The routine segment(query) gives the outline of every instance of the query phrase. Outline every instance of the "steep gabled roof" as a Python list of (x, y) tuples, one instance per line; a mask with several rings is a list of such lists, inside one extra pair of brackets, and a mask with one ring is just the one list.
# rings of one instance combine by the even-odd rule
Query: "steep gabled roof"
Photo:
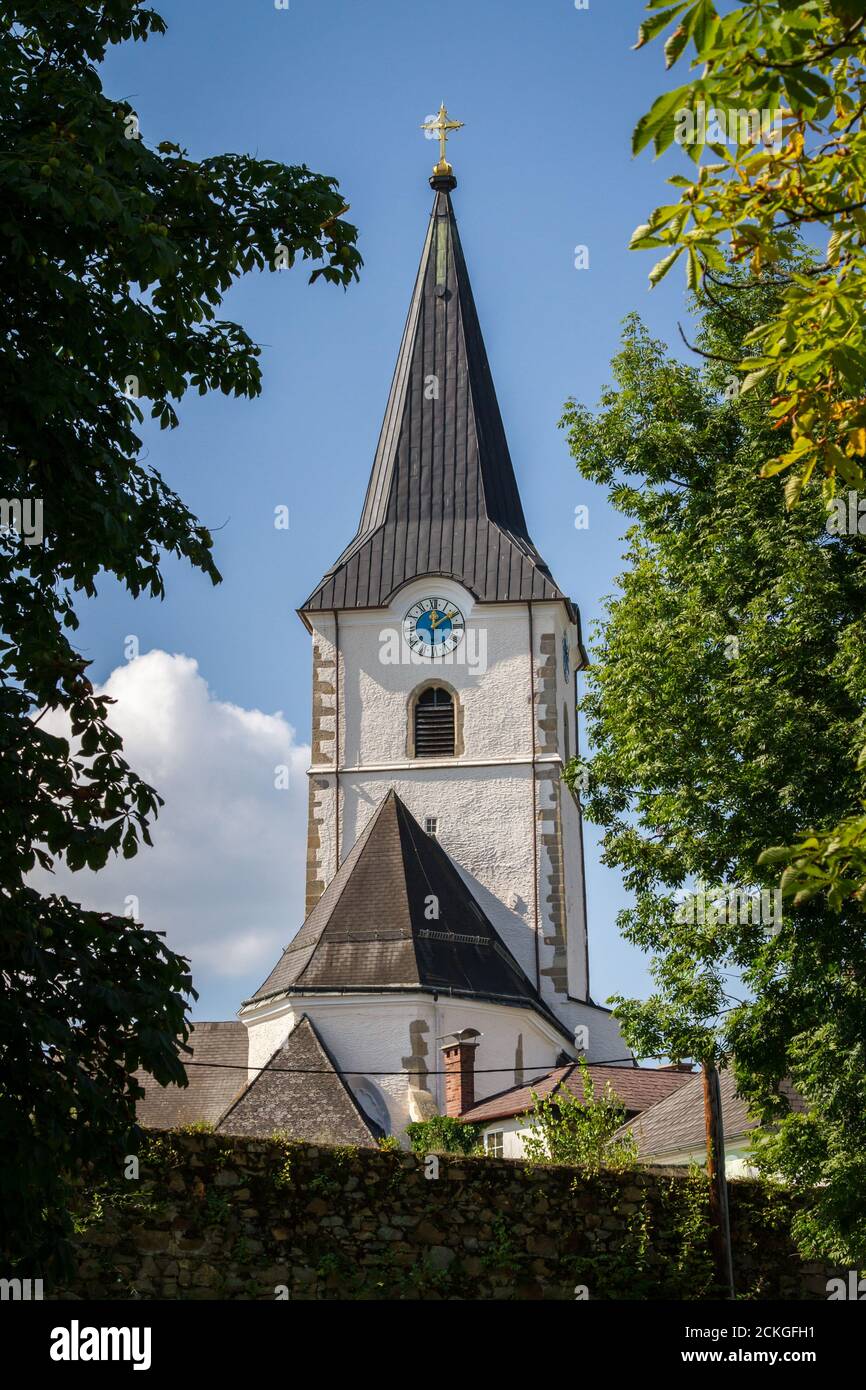
[(373, 1130), (338, 1071), (332, 1058), (310, 1019), (303, 1014), (285, 1041), (224, 1114), (218, 1126), (220, 1132), (239, 1135), (268, 1136), (280, 1131), (294, 1140), (317, 1143), (376, 1145)]
[(139, 1124), (148, 1128), (168, 1129), (194, 1123), (216, 1124), (226, 1109), (247, 1083), (248, 1035), (246, 1027), (238, 1021), (202, 1022), (192, 1025), (187, 1045), (192, 1055), (183, 1054), (182, 1059), (187, 1065), (188, 1087), (160, 1086), (149, 1072), (136, 1072), (136, 1078), (144, 1088), (146, 1097), (137, 1103), (136, 1117)]
[[(681, 1088), (692, 1079), (687, 1073), (657, 1069), (590, 1064), (588, 1069), (598, 1098), (608, 1083), (628, 1113), (640, 1113)], [(461, 1114), (461, 1119), (474, 1123), (484, 1123), (521, 1114), (533, 1108), (532, 1091), (541, 1099), (565, 1088), (580, 1100), (584, 1098), (581, 1071), (576, 1062), (553, 1070), (522, 1086), (514, 1086), (480, 1102)]]
[(352, 850), (276, 966), (248, 1004), (284, 993), (320, 993), (329, 991), (421, 989), (498, 1001), (533, 1008), (570, 1041), (570, 1035), (541, 999), (438, 842), (424, 832), (392, 788), (385, 796)]
[(483, 601), (564, 599), (529, 537), (451, 203), (452, 178), (433, 179), (435, 199), (358, 532), (303, 606), (303, 610), (386, 606), (394, 592), (411, 578), (427, 574), (453, 577)]

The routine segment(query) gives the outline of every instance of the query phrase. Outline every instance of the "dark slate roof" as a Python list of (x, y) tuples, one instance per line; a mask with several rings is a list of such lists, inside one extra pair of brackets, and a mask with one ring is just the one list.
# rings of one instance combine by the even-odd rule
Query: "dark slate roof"
[(225, 1110), (247, 1083), (248, 1035), (246, 1027), (237, 1021), (195, 1023), (187, 1044), (192, 1050), (192, 1057), (184, 1056), (184, 1061), (213, 1064), (188, 1066), (189, 1085), (185, 1088), (172, 1085), (163, 1088), (147, 1072), (136, 1072), (136, 1078), (145, 1089), (145, 1097), (137, 1106), (137, 1123), (148, 1128), (167, 1129), (202, 1122), (216, 1125)]
[[(600, 1097), (608, 1083), (629, 1114), (638, 1114), (679, 1089), (692, 1079), (688, 1073), (637, 1067), (620, 1067), (590, 1064), (588, 1068), (595, 1090), (596, 1097)], [(460, 1118), (475, 1123), (484, 1123), (521, 1114), (533, 1108), (532, 1091), (541, 1099), (565, 1088), (580, 1100), (584, 1099), (581, 1070), (576, 1063), (554, 1069), (521, 1086), (512, 1087), (480, 1102), (464, 1112)]]
[[(617, 1134), (631, 1133), (637, 1142), (639, 1158), (648, 1159), (705, 1147), (706, 1137), (702, 1074), (688, 1079), (688, 1084), (621, 1127)], [(737, 1092), (734, 1072), (726, 1067), (719, 1074), (723, 1135), (726, 1141), (740, 1138), (756, 1127), (758, 1122), (749, 1115), (745, 1102)], [(802, 1100), (786, 1081), (779, 1088), (794, 1110), (804, 1109)]]
[[(482, 601), (565, 599), (572, 617), (576, 615), (529, 538), (447, 185), (454, 180), (443, 180), (438, 187), (357, 535), (303, 606), (302, 610), (386, 606), (394, 592), (408, 580), (427, 574), (453, 577)], [(429, 378), (437, 377), (439, 398), (430, 398)]]
[[(419, 989), (494, 1000), (534, 1008), (571, 1041), (571, 1036), (543, 1002), (436, 839), (426, 835), (392, 788), (381, 802), (350, 853), (269, 976), (248, 1004), (283, 993), (397, 989)], [(429, 920), (424, 910), (432, 894), (438, 899), (439, 920)]]
[(315, 1143), (350, 1144), (375, 1147), (375, 1139), (372, 1128), (336, 1068), (335, 1064), (310, 1019), (303, 1014), (285, 1041), (224, 1115), (218, 1127), (220, 1132), (238, 1135), (270, 1136), (279, 1130), (294, 1140)]

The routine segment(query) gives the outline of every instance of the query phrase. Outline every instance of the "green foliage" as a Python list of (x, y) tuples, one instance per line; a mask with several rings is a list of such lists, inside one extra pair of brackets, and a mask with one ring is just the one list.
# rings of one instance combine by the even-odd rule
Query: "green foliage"
[(520, 1253), (515, 1242), (511, 1225), (504, 1217), (497, 1217), (492, 1224), (492, 1233), (481, 1259), (482, 1266), (486, 1269), (512, 1275), (518, 1271), (520, 1264)]
[(601, 1095), (596, 1097), (594, 1084), (585, 1060), (580, 1059), (579, 1066), (582, 1085), (582, 1099), (563, 1085), (542, 1098), (532, 1091), (533, 1107), (523, 1118), (529, 1122), (529, 1132), (524, 1138), (524, 1156), (530, 1164), (551, 1163), (574, 1165), (596, 1173), (605, 1167), (620, 1172), (636, 1165), (637, 1148), (633, 1135), (612, 1138), (626, 1119), (626, 1109), (607, 1082)]
[(228, 1194), (210, 1186), (207, 1191), (205, 1199), (205, 1219), (208, 1226), (223, 1226), (227, 1224), (231, 1215), (231, 1200)]
[(380, 1151), (398, 1153), (402, 1152), (402, 1147), (397, 1136), (393, 1135), (379, 1136), (376, 1143)]
[(626, 1235), (579, 1263), (575, 1272), (576, 1281), (585, 1283), (591, 1292), (602, 1289), (605, 1298), (639, 1301), (664, 1297), (691, 1300), (709, 1299), (717, 1294), (709, 1212), (707, 1179), (704, 1171), (693, 1167), (685, 1178), (657, 1179), (657, 1202), (653, 1203), (645, 1193), (628, 1215)]
[[(862, 906), (866, 900), (866, 815), (856, 814), (845, 817), (830, 829), (800, 831), (792, 845), (768, 848), (761, 856), (760, 863), (784, 868), (781, 879), (781, 891), (798, 906), (823, 893), (831, 908), (841, 910), (847, 899), (854, 899)], [(866, 748), (857, 761), (861, 774), (866, 768)]]
[[(692, 57), (689, 81), (660, 97), (636, 126), (632, 144), (636, 153), (651, 142), (659, 154), (678, 140), (697, 166), (694, 179), (673, 175), (676, 201), (657, 208), (632, 237), (633, 248), (659, 248), (665, 253), (649, 276), (655, 284), (682, 255), (689, 288), (725, 279), (724, 247), (756, 274), (780, 270), (778, 299), (752, 327), (748, 341), (759, 353), (740, 363), (745, 391), (767, 379), (775, 382), (774, 417), (790, 426), (782, 450), (773, 448), (770, 461), (758, 460), (766, 475), (791, 469), (785, 497), (792, 505), (815, 471), (825, 479), (826, 497), (832, 497), (836, 477), (853, 486), (863, 485), (866, 450), (866, 294), (866, 69), (866, 11), (853, 0), (763, 0), (718, 11), (712, 0), (699, 0), (668, 6), (665, 0), (650, 0), (637, 48), (671, 29), (663, 50), (668, 69), (684, 54)], [(827, 232), (826, 257), (821, 264), (800, 272), (783, 266), (788, 228), (817, 225)]]
[[(166, 949), (160, 937), (125, 917), (84, 910), (64, 896), (40, 894), (27, 881), (34, 866), (100, 869), (111, 855), (135, 856), (157, 811), (160, 797), (128, 767), (108, 719), (108, 698), (95, 696), (84, 657), (73, 646), (79, 596), (93, 597), (100, 574), (111, 576), (132, 595), (163, 596), (162, 556), (181, 557), (217, 583), (212, 537), (143, 456), (138, 429), (146, 403), (163, 428), (177, 425), (176, 404), (189, 388), (252, 397), (260, 391), (259, 349), (240, 326), (218, 316), (223, 297), (240, 274), (290, 263), (309, 259), (315, 277), (346, 286), (360, 266), (353, 228), (340, 220), (343, 200), (334, 181), (301, 168), (229, 153), (195, 161), (171, 141), (152, 149), (138, 134), (131, 106), (105, 96), (97, 69), (111, 44), (162, 34), (164, 21), (138, 1), (3, 0), (0, 60), (0, 497), (42, 510), (42, 544), (30, 544), (14, 529), (0, 533), (0, 799), (5, 817), (0, 857), (2, 1091), (0, 1095), (0, 1222), (6, 1266), (36, 1273), (64, 1250), (70, 1175), (79, 1162), (111, 1174), (131, 1142), (139, 1067), (163, 1083), (185, 1084), (177, 1039), (187, 1035), (185, 1011), (193, 990), (186, 961)], [(64, 715), (70, 736), (48, 732), (40, 721), (47, 712)]]
[(482, 1130), (482, 1126), (465, 1123), (453, 1117), (445, 1116), (434, 1116), (427, 1120), (410, 1123), (406, 1129), (412, 1151), (420, 1157), (430, 1153), (456, 1153), (469, 1154), (479, 1152)]
[[(857, 802), (861, 789), (855, 760), (864, 735), (866, 577), (857, 536), (828, 535), (821, 499), (813, 490), (786, 514), (781, 480), (758, 478), (759, 464), (779, 444), (765, 382), (744, 395), (730, 389), (729, 363), (740, 359), (751, 329), (774, 312), (778, 292), (735, 271), (735, 286), (703, 301), (699, 348), (708, 355), (699, 368), (678, 363), (631, 318), (597, 415), (570, 401), (563, 422), (581, 475), (607, 487), (612, 505), (628, 519), (626, 566), (594, 640), (584, 708), (592, 750), (586, 814), (603, 828), (603, 861), (620, 869), (635, 902), (619, 919), (626, 938), (654, 956), (652, 998), (614, 1001), (627, 1039), (639, 1054), (734, 1060), (739, 1086), (757, 1118), (779, 1127), (766, 1166), (802, 1191), (825, 1184), (805, 1202), (832, 1247), (854, 1262), (863, 1251), (866, 1214), (866, 920), (861, 904), (848, 898), (836, 912), (822, 898), (790, 899), (780, 923), (680, 920), (676, 894), (704, 885), (710, 897), (723, 885), (775, 891), (777, 869), (762, 856), (766, 845), (792, 843), (801, 824), (830, 824)], [(807, 1127), (789, 1108), (777, 1088), (789, 1076), (814, 1115)]]
[(278, 1147), (281, 1156), (280, 1161), (275, 1171), (273, 1181), (277, 1188), (287, 1189), (292, 1186), (293, 1178), (293, 1155), (297, 1144), (286, 1131), (276, 1131), (272, 1136), (272, 1141)]

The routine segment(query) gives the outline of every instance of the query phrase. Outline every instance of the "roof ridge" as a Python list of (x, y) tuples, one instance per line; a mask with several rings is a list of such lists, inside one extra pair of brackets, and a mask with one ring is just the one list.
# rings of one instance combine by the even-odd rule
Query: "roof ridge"
[(375, 1140), (376, 1136), (370, 1127), (369, 1121), (339, 1068), (335, 1057), (333, 1056), (311, 1017), (305, 1012), (300, 1015), (298, 1023), (306, 1021), (310, 1028), (317, 1044), (334, 1071), (348, 1098), (371, 1137)]
[[(374, 811), (351, 850), (337, 870), (330, 884), (328, 884), (306, 920), (307, 920), (322, 902), (328, 890), (336, 881), (341, 871), (345, 870), (344, 878), (335, 894), (334, 899), (315, 941), (310, 945), (311, 956), (301, 969), (296, 983), (300, 981), (312, 960), (313, 953), (320, 943), (331, 917), (341, 901), (350, 883), (355, 869), (363, 858), (374, 828), (388, 800), (389, 792)], [(357, 853), (351, 868), (347, 868), (356, 849)], [(292, 945), (291, 941), (286, 950)]]

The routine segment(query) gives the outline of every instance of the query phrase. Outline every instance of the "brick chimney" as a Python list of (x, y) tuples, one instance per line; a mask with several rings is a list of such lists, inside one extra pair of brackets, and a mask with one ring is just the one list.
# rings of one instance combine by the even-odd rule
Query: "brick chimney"
[(441, 1050), (445, 1075), (445, 1115), (452, 1117), (458, 1117), (475, 1102), (475, 1055), (480, 1035), (477, 1030), (466, 1029), (459, 1033), (451, 1035)]

